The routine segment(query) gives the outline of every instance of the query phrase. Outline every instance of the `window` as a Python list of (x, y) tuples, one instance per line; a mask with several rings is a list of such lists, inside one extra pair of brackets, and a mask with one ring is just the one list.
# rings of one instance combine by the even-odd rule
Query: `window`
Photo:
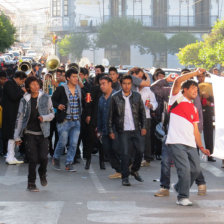
[(68, 0), (64, 0), (64, 16), (68, 16)]
[(61, 16), (61, 0), (52, 0), (52, 7), (53, 13), (52, 11), (53, 17), (60, 16)]

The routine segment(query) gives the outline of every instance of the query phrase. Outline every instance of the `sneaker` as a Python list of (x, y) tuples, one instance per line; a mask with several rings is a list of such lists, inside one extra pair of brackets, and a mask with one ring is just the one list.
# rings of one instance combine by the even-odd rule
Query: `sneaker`
[(47, 186), (48, 182), (47, 183), (46, 175), (42, 176), (40, 176), (40, 182), (42, 186)]
[(54, 169), (59, 170), (61, 170), (60, 165), (60, 160), (54, 158), (53, 157), (52, 162)]
[(28, 183), (27, 190), (31, 192), (39, 192), (39, 190), (36, 185), (35, 183)]
[(150, 166), (150, 162), (149, 162), (145, 160), (144, 159), (141, 163), (141, 167), (146, 167)]
[(181, 198), (183, 199), (179, 199), (176, 203), (177, 205), (186, 206), (192, 206), (193, 203), (187, 198)]
[(131, 186), (131, 185), (128, 178), (123, 178), (122, 181), (122, 185), (125, 186)]
[(121, 178), (121, 173), (120, 173), (117, 172), (109, 176), (109, 179), (117, 179)]
[(23, 164), (24, 162), (25, 161), (20, 161), (15, 158), (14, 159), (9, 161), (7, 159), (6, 162), (8, 165), (12, 165)]
[(169, 189), (161, 188), (160, 189), (160, 190), (153, 195), (156, 197), (162, 197), (169, 196)]
[(203, 196), (206, 195), (206, 185), (204, 184), (200, 185), (198, 185), (198, 194), (199, 196)]
[(130, 174), (133, 176), (134, 176), (135, 179), (140, 182), (144, 182), (144, 181), (141, 177), (137, 171), (136, 172), (132, 171), (131, 172)]
[(72, 164), (67, 164), (65, 168), (66, 171), (72, 172), (76, 172), (76, 168), (75, 170)]

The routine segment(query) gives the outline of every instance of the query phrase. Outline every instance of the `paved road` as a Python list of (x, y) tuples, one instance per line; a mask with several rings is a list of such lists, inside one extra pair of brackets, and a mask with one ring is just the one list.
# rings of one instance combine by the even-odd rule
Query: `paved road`
[[(197, 189), (195, 185), (192, 187), (191, 199), (195, 204), (191, 207), (180, 207), (175, 204), (176, 198), (175, 194), (171, 192), (170, 196), (165, 198), (154, 198), (153, 193), (159, 189), (159, 183), (152, 180), (159, 178), (160, 169), (160, 165), (159, 161), (152, 162), (150, 167), (142, 168), (140, 173), (144, 179), (144, 183), (140, 183), (130, 177), (131, 187), (123, 187), (120, 180), (109, 180), (107, 176), (113, 173), (108, 163), (105, 171), (99, 170), (98, 157), (94, 156), (90, 171), (84, 170), (84, 165), (82, 161), (77, 166), (78, 173), (70, 173), (63, 171), (54, 171), (50, 162), (48, 169), (48, 186), (44, 188), (40, 186), (38, 178), (37, 184), (41, 191), (38, 193), (33, 193), (26, 191), (27, 177), (27, 164), (15, 166), (6, 166), (2, 158), (0, 160), (0, 224), (81, 224), (153, 224), (159, 223), (182, 224), (201, 223), (205, 224), (216, 223), (224, 223), (224, 169), (221, 169), (221, 161), (219, 160), (215, 163), (211, 163), (205, 162), (201, 164), (207, 182), (208, 192), (208, 196), (197, 196)], [(176, 182), (176, 170), (172, 167), (172, 182)]]

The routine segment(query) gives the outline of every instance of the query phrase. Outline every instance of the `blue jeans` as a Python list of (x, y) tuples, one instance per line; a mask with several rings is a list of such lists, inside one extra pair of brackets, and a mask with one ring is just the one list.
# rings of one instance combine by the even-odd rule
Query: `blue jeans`
[(65, 120), (65, 121), (61, 123), (57, 123), (57, 126), (59, 138), (54, 154), (54, 158), (59, 160), (62, 153), (62, 151), (65, 147), (69, 139), (69, 145), (66, 160), (66, 165), (68, 164), (72, 164), (75, 156), (76, 152), (77, 145), (80, 132), (80, 122), (79, 120), (75, 121), (71, 121)]
[(165, 144), (165, 140), (162, 145), (162, 152), (161, 169), (161, 174), (160, 179), (161, 187), (167, 189), (171, 188), (170, 187), (170, 172), (171, 160), (172, 160), (169, 149), (168, 145)]

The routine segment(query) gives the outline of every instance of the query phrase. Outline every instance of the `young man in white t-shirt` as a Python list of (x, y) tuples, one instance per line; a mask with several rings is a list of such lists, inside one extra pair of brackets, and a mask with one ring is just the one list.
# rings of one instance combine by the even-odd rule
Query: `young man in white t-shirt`
[[(170, 116), (170, 120), (168, 133), (167, 137), (166, 144), (168, 144), (169, 148), (174, 160), (178, 175), (178, 182), (173, 186), (175, 191), (178, 193), (178, 197), (177, 204), (179, 205), (188, 206), (193, 204), (189, 199), (189, 191), (191, 186), (195, 180), (198, 176), (200, 171), (200, 164), (199, 157), (197, 152), (196, 145), (198, 146), (201, 151), (205, 154), (209, 156), (210, 154), (209, 150), (204, 148), (201, 141), (201, 136), (198, 127), (199, 118), (197, 109), (192, 102), (196, 97), (198, 93), (198, 84), (193, 80), (191, 80), (192, 77), (200, 75), (206, 71), (203, 69), (197, 69), (196, 71), (186, 74), (177, 78), (172, 88), (169, 102)], [(176, 102), (179, 104), (172, 108), (172, 106)]]

